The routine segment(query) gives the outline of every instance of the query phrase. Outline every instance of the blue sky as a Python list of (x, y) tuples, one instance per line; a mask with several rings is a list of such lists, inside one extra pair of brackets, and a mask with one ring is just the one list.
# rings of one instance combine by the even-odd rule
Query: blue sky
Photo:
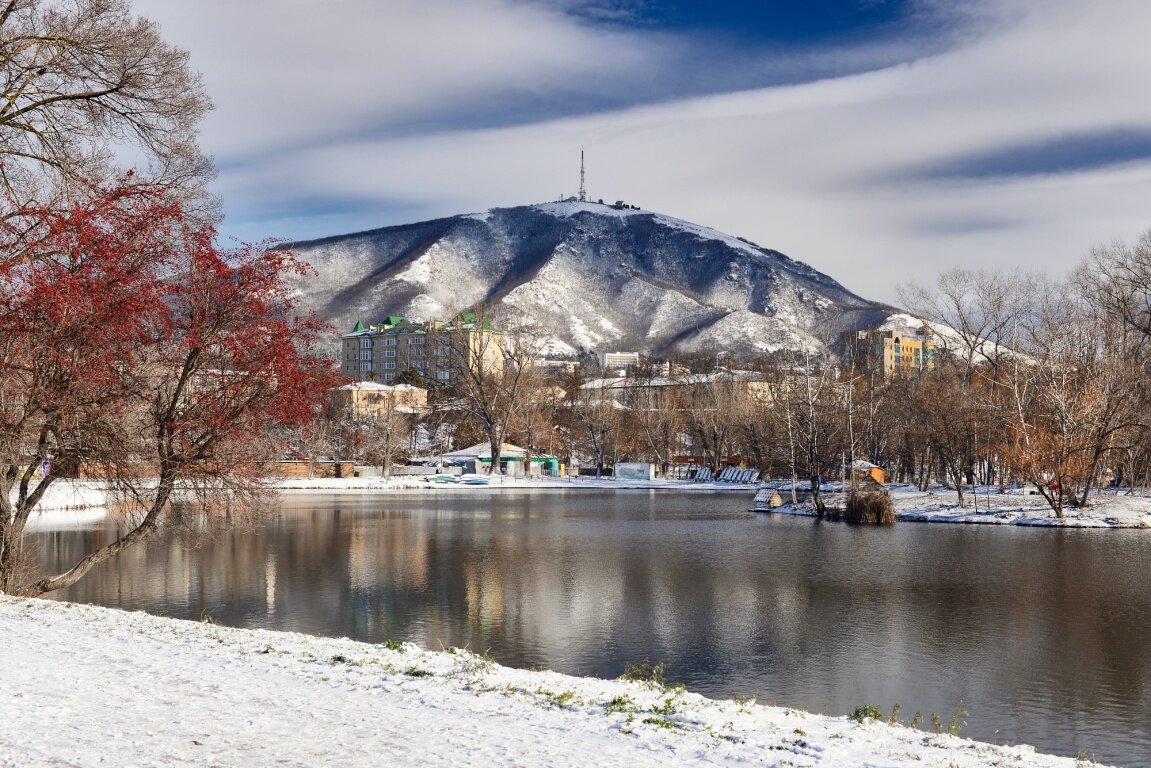
[(574, 3), (567, 7), (570, 12), (593, 21), (663, 29), (690, 33), (711, 32), (748, 41), (797, 46), (828, 42), (842, 42), (847, 36), (870, 37), (886, 34), (905, 23), (914, 13), (913, 5), (905, 0), (802, 0), (764, 0), (760, 2), (718, 2), (706, 0), (683, 0), (620, 2), (599, 2)]
[(743, 236), (807, 262), (869, 298), (896, 302), (896, 285), (909, 279), (932, 282), (939, 271), (957, 266), (1063, 271), (1098, 244), (1137, 236), (1151, 224), (1151, 101), (1144, 96), (1151, 69), (1151, 4), (1141, 0), (885, 0), (718, 2), (691, 0), (331, 0), (321, 5), (303, 0), (134, 0), (137, 11), (160, 22), (166, 38), (188, 49), (218, 107), (204, 126), (203, 145), (216, 158), (227, 217), (221, 232), (244, 239), (317, 237), (501, 206), (544, 201), (577, 191), (579, 148), (587, 150), (589, 194), (618, 199)]

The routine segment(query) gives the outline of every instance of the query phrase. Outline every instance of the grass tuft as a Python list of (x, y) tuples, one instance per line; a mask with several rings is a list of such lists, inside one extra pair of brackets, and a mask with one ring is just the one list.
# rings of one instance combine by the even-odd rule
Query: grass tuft
[(853, 489), (848, 497), (843, 517), (845, 522), (866, 525), (890, 525), (895, 523), (896, 519), (892, 506), (889, 494), (885, 491), (861, 491)]
[(653, 665), (647, 658), (641, 662), (635, 663), (625, 663), (623, 674), (619, 677), (622, 680), (643, 682), (655, 688), (661, 688), (666, 684), (665, 667), (663, 661)]

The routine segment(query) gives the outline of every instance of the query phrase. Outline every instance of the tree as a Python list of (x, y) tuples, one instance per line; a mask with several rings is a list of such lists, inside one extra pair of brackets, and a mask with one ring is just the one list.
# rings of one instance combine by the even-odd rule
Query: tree
[(962, 361), (962, 371), (966, 381), (983, 366), (993, 380), (997, 379), (1002, 367), (1011, 360), (1011, 343), (1017, 336), (1018, 325), (1027, 315), (1027, 297), (1042, 290), (1044, 281), (1035, 275), (983, 270), (953, 269), (940, 274), (935, 290), (912, 283), (899, 288), (900, 297), (913, 313), (948, 331), (938, 338), (948, 351)]
[(155, 23), (133, 16), (127, 0), (0, 0), (0, 183), (15, 201), (47, 200), (65, 186), (114, 178), (116, 159), (132, 148), (140, 182), (177, 188), (182, 198), (204, 200), (203, 186), (213, 175), (211, 162), (197, 150), (196, 127), (211, 105), (196, 74), (189, 67), (187, 53), (164, 42)]
[(635, 432), (640, 452), (651, 456), (660, 469), (660, 475), (666, 478), (675, 454), (682, 451), (683, 410), (684, 398), (681, 388), (668, 377), (661, 377), (655, 368), (649, 365), (639, 369), (635, 377), (636, 386), (624, 388), (624, 403), (628, 408), (628, 423)]
[(481, 304), (472, 309), (458, 314), (451, 323), (436, 328), (429, 333), (434, 358), (441, 358), (434, 366), (443, 366), (442, 359), (447, 358), (448, 383), (441, 405), (460, 410), (481, 428), (489, 443), (492, 472), (501, 471), (501, 449), (513, 421), (530, 402), (529, 394), (538, 384), (542, 373), (535, 364), (541, 345), (541, 336), (533, 326), (506, 313), (501, 318), (493, 307)]
[(1014, 398), (1013, 439), (1006, 452), (1013, 468), (1037, 487), (1059, 518), (1067, 502), (1084, 507), (1101, 471), (1105, 455), (1123, 446), (1122, 433), (1146, 426), (1147, 388), (1139, 360), (1142, 341), (1133, 325), (1123, 322), (1123, 314), (1104, 300), (1105, 288), (1112, 284), (1103, 272), (1092, 290), (1080, 272), (1080, 280), (1069, 279), (1057, 283), (1042, 295), (1020, 341), (1028, 358), (1018, 366), (1012, 381)]
[[(310, 421), (327, 388), (338, 382), (332, 363), (315, 350), (323, 327), (310, 316), (297, 317), (283, 276), (304, 269), (290, 254), (264, 245), (223, 252), (214, 246), (214, 230), (190, 225), (180, 206), (156, 189), (124, 187), (92, 194), (77, 192), (69, 208), (20, 208), (0, 225), (0, 412), (0, 592), (33, 596), (72, 585), (99, 563), (148, 538), (163, 526), (179, 525), (189, 507), (172, 504), (177, 491), (195, 500), (196, 522), (224, 508), (231, 517), (251, 508), (259, 496), (259, 459), (275, 455), (274, 431)], [(116, 493), (116, 508), (130, 526), (115, 542), (94, 548), (63, 574), (31, 574), (20, 544), (24, 528), (48, 489), (69, 465), (105, 481)]]
[(594, 370), (593, 378), (585, 383), (582, 371), (577, 371), (565, 381), (568, 415), (575, 434), (580, 436), (579, 444), (595, 457), (597, 478), (603, 475), (609, 452), (616, 443), (621, 422), (621, 413), (624, 408), (614, 397), (614, 378), (604, 378), (604, 371), (597, 366)]
[(391, 475), (393, 461), (402, 454), (408, 443), (411, 432), (413, 415), (409, 409), (401, 408), (397, 403), (396, 395), (387, 396), (382, 407), (376, 410), (371, 417), (362, 421), (359, 425), (364, 444), (364, 458), (379, 466), (383, 476), (387, 477)]
[(726, 458), (732, 454), (732, 443), (743, 416), (737, 407), (741, 399), (739, 386), (730, 371), (722, 372), (717, 371), (710, 374), (692, 374), (682, 378), (680, 384), (682, 388), (684, 427), (692, 442), (692, 454), (705, 456), (712, 473), (717, 476), (722, 470)]

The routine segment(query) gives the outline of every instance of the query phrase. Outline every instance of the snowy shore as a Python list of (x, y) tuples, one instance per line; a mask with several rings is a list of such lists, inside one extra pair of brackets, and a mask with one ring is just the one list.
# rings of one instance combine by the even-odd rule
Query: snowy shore
[[(976, 493), (966, 493), (963, 506), (958, 505), (958, 497), (954, 490), (939, 488), (921, 492), (912, 486), (895, 486), (888, 489), (896, 517), (899, 521), (960, 524), (1009, 525), (1074, 528), (1151, 528), (1151, 498), (1143, 495), (1118, 495), (1103, 492), (1090, 497), (1090, 506), (1083, 508), (1066, 507), (1062, 519), (1056, 517), (1042, 497), (1017, 490), (1001, 493), (996, 489), (982, 488)], [(801, 504), (793, 506), (788, 504), (770, 511), (775, 513), (811, 516), (815, 514), (810, 505)], [(827, 502), (834, 504), (840, 501), (842, 494), (830, 493)]]
[(1038, 754), (1028, 745), (998, 746), (863, 718), (862, 722), (743, 702), (723, 702), (648, 682), (592, 679), (506, 668), (464, 650), (425, 651), (409, 644), (378, 645), (261, 630), (242, 630), (70, 603), (0, 597), (0, 639), (6, 669), (0, 679), (0, 767), (127, 765), (363, 766), (394, 765), (447, 766), (819, 766), (1076, 766), (1076, 759)]
[[(1063, 519), (1057, 519), (1041, 497), (1018, 490), (1001, 493), (995, 488), (980, 488), (977, 493), (966, 493), (964, 506), (959, 506), (955, 491), (939, 487), (924, 491), (906, 485), (888, 487), (896, 515), (899, 521), (920, 522), (1087, 528), (1151, 528), (1151, 497), (1140, 495), (1118, 495), (1108, 492), (1091, 496), (1091, 505), (1083, 509), (1066, 508)], [(475, 494), (490, 494), (505, 491), (562, 491), (649, 490), (653, 491), (746, 493), (750, 510), (753, 494), (763, 485), (665, 480), (640, 481), (605, 478), (529, 478), (496, 476), (488, 486), (437, 485), (419, 477), (369, 478), (296, 478), (271, 481), (271, 487), (281, 492), (363, 493), (424, 491), (435, 494), (450, 490)], [(30, 523), (30, 528), (84, 526), (103, 517), (106, 495), (98, 483), (87, 481), (59, 481), (53, 485)], [(781, 514), (814, 515), (809, 505), (787, 505), (769, 511)], [(834, 503), (839, 494), (829, 493), (829, 500)]]

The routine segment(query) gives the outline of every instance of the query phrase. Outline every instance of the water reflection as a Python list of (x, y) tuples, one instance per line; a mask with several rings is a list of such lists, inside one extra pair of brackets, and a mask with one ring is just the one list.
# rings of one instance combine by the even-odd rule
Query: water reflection
[[(375, 642), (397, 637), (429, 647), (460, 645), (488, 651), (502, 663), (616, 677), (626, 661), (663, 660), (671, 677), (716, 698), (757, 692), (764, 701), (843, 715), (862, 703), (941, 713), (945, 722), (961, 699), (970, 711), (967, 735), (988, 740), (1034, 743), (1045, 751), (1074, 755), (1080, 748), (1103, 760), (1129, 765), (1151, 765), (1151, 604), (1144, 565), (1151, 560), (1151, 536), (1141, 531), (1061, 531), (903, 524), (885, 531), (747, 514), (743, 496), (673, 494), (496, 494), (447, 491), (416, 496), (292, 496), (259, 531), (222, 536), (190, 551), (177, 541), (157, 541), (101, 568), (59, 597), (195, 619), (205, 611), (224, 623), (345, 636)], [(96, 529), (41, 534), (45, 560), (63, 564), (112, 530)]]

